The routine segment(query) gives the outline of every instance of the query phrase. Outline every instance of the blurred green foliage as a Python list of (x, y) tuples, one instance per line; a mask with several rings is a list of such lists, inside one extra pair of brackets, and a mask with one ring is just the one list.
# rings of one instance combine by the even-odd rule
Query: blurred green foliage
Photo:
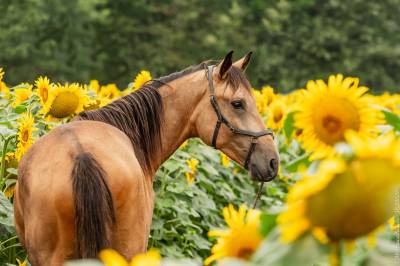
[[(192, 258), (199, 262), (210, 255), (211, 242), (207, 235), (208, 231), (225, 225), (222, 214), (222, 208), (231, 204), (238, 206), (242, 204), (252, 207), (259, 184), (253, 181), (247, 172), (231, 161), (227, 167), (221, 165), (220, 153), (210, 147), (206, 146), (197, 139), (191, 139), (187, 146), (176, 151), (172, 157), (158, 170), (154, 185), (154, 189), (157, 195), (154, 210), (151, 235), (149, 241), (149, 248), (154, 247), (158, 248), (163, 256), (174, 258)], [(257, 207), (270, 211), (283, 206), (283, 201), (287, 192), (287, 183), (280, 178), (268, 185), (261, 197)], [(193, 185), (188, 185), (184, 173), (190, 170), (185, 160), (196, 158), (199, 162), (195, 175), (195, 181)]]
[(325, 78), (331, 73), (340, 73), (361, 77), (362, 83), (377, 91), (398, 91), (400, 62), (400, 0), (374, 0), (299, 0), (295, 1), (283, 0), (239, 0), (235, 1), (189, 0), (135, 0), (0, 0), (0, 63), (7, 71), (6, 82), (13, 84), (32, 80), (40, 74), (47, 75), (58, 81), (74, 80), (85, 82), (94, 77), (102, 82), (115, 82), (126, 85), (141, 68), (151, 70), (154, 76), (164, 75), (208, 59), (219, 59), (233, 48), (238, 56), (250, 50), (254, 52), (254, 61), (249, 70), (250, 79), (255, 87), (268, 84), (282, 91), (302, 87), (308, 79)]

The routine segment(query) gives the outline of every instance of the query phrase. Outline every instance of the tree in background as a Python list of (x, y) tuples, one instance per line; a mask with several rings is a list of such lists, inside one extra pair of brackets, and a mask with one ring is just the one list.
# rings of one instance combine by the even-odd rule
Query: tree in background
[(249, 75), (254, 87), (269, 84), (283, 91), (303, 86), (308, 79), (326, 78), (330, 73), (341, 73), (360, 77), (363, 83), (376, 91), (398, 91), (400, 63), (400, 0), (373, 1), (369, 0), (342, 1), (338, 0), (300, 0), (296, 1), (248, 0), (227, 1), (175, 0), (164, 1), (92, 0), (1, 0), (0, 7), (2, 14), (0, 21), (0, 63), (7, 71), (6, 82), (14, 84), (24, 81), (32, 81), (40, 74), (49, 75), (53, 80), (87, 82), (94, 77), (103, 82), (116, 82), (122, 86), (128, 83), (140, 69), (150, 69), (154, 76), (165, 75), (204, 60), (222, 58), (231, 48), (241, 55), (250, 50), (255, 53), (254, 60), (249, 69)]

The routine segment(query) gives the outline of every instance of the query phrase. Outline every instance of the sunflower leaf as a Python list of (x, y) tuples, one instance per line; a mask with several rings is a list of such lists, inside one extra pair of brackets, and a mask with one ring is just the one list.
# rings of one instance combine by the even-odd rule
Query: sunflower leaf
[(393, 127), (396, 131), (400, 131), (400, 116), (397, 115), (389, 111), (385, 110), (383, 110), (383, 111), (385, 118), (386, 122)]
[(322, 263), (326, 261), (329, 253), (328, 248), (319, 244), (311, 235), (307, 235), (288, 245), (279, 240), (280, 236), (278, 228), (272, 230), (269, 235), (264, 241), (253, 256), (252, 260), (255, 265), (282, 266), (293, 265), (327, 265)]
[(284, 127), (283, 127), (285, 135), (287, 139), (290, 139), (295, 129), (294, 122), (294, 112), (290, 112), (287, 116), (284, 122)]
[(100, 266), (104, 265), (100, 262), (96, 260), (90, 259), (84, 259), (86, 260), (82, 260), (70, 261), (65, 264), (67, 266)]
[(289, 162), (286, 166), (286, 170), (290, 172), (295, 172), (297, 171), (299, 166), (303, 165), (308, 167), (310, 164), (311, 163), (309, 159), (309, 154), (305, 154)]
[(7, 199), (3, 192), (0, 191), (0, 232), (4, 232), (4, 229), (10, 233), (15, 233), (14, 222), (13, 207), (11, 202)]
[(5, 126), (0, 124), (0, 135), (4, 136), (3, 137), (14, 134), (14, 131)]
[(276, 225), (276, 222), (277, 214), (262, 213), (260, 218), (261, 220), (259, 231), (263, 237), (266, 237)]
[(6, 171), (11, 174), (17, 175), (17, 169), (15, 168), (7, 168)]
[(15, 112), (15, 113), (19, 114), (23, 113), (27, 111), (27, 107), (25, 105), (21, 104), (17, 106), (16, 105)]

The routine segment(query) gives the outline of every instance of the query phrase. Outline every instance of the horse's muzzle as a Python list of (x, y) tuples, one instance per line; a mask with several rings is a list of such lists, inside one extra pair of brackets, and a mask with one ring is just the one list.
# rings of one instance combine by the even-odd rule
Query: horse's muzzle
[(277, 175), (277, 171), (275, 170), (272, 171), (269, 169), (263, 173), (257, 166), (256, 164), (251, 164), (250, 167), (250, 171), (252, 178), (254, 181), (263, 182), (268, 182), (273, 180)]

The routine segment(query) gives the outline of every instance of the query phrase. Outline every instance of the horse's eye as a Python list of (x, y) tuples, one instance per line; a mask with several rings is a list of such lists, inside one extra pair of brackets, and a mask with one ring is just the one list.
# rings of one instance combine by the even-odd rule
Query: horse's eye
[(231, 105), (236, 109), (242, 109), (244, 108), (243, 103), (241, 100), (235, 100), (231, 102)]

